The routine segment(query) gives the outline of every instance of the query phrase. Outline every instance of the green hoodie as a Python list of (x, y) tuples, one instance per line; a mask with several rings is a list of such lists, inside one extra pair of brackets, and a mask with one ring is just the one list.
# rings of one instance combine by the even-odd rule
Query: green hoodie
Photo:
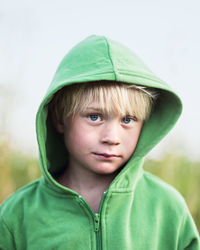
[[(168, 85), (154, 75), (143, 63), (140, 59), (124, 46), (107, 38), (93, 35), (82, 41), (67, 54), (59, 66), (54, 78), (38, 110), (36, 121), (36, 126), (40, 157), (40, 161), (43, 174), (42, 178), (22, 188), (4, 202), (0, 208), (0, 248), (5, 250), (14, 249), (22, 250), (27, 249), (44, 249), (93, 250), (97, 249), (110, 250), (147, 250), (200, 249), (199, 236), (191, 216), (183, 199), (177, 191), (156, 177), (142, 170), (143, 159), (146, 155), (170, 130), (176, 122), (181, 112), (182, 107), (179, 97), (172, 91)], [(55, 131), (48, 113), (48, 104), (56, 91), (69, 84), (94, 81), (107, 80), (124, 82), (157, 88), (160, 94), (153, 112), (148, 121), (144, 124), (136, 150), (126, 165), (116, 177), (102, 197), (98, 213), (94, 213), (88, 203), (76, 192), (59, 184), (52, 176), (66, 164), (67, 152), (61, 136)]]

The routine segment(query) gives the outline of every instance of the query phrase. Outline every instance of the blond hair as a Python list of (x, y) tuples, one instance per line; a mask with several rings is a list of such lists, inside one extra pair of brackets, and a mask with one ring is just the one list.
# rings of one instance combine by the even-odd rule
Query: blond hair
[(118, 82), (110, 81), (99, 81), (97, 82), (90, 82), (80, 83), (69, 85), (65, 87), (60, 90), (54, 95), (53, 99), (50, 104), (50, 108), (51, 112), (55, 112), (56, 119), (63, 122), (69, 117), (74, 115), (85, 111), (91, 102), (96, 102), (99, 104), (99, 108), (106, 114), (116, 113), (125, 116), (130, 115), (135, 117), (140, 120), (147, 120), (151, 112), (157, 94), (154, 89), (149, 88), (141, 86)]

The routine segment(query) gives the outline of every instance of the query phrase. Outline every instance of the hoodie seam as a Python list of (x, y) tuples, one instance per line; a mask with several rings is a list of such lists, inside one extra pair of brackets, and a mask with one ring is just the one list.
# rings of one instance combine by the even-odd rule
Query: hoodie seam
[[(151, 75), (144, 74), (140, 75), (142, 74), (136, 74), (131, 72), (133, 71), (125, 70), (119, 70), (119, 73), (128, 75), (138, 77), (144, 79), (150, 80), (157, 83), (161, 84), (163, 87), (163, 82), (157, 78), (156, 79), (150, 76)], [(168, 87), (167, 84), (166, 86)]]
[(12, 236), (13, 238), (13, 235), (7, 224), (1, 215), (2, 224), (3, 223), (4, 224), (9, 232)]
[(107, 222), (108, 212), (106, 211), (108, 211), (107, 207), (108, 207), (109, 200), (110, 200), (112, 196), (112, 192), (108, 197), (107, 195), (107, 200), (105, 204), (105, 235), (106, 249), (108, 245), (108, 240), (107, 233), (108, 229), (107, 231)]
[[(55, 197), (73, 197), (77, 195), (75, 194), (68, 194), (67, 191), (69, 190), (66, 190), (66, 193), (62, 193), (58, 191), (60, 190), (56, 190), (52, 188), (50, 187), (52, 186), (44, 184), (43, 186), (43, 190), (44, 188), (46, 192), (47, 191), (49, 194), (54, 196)], [(118, 190), (114, 189), (116, 190), (110, 190), (109, 192), (113, 194), (125, 194), (134, 192), (134, 190), (132, 189), (128, 189), (128, 190), (125, 188), (119, 188)]]
[[(116, 80), (116, 75), (115, 73), (113, 64), (111, 59), (109, 55), (109, 59), (111, 60), (112, 67), (113, 65), (113, 70), (107, 71), (106, 72), (104, 71), (93, 74), (80, 74), (79, 77), (75, 76), (68, 79), (70, 80), (67, 82), (66, 81), (58, 83), (60, 84), (59, 89), (66, 85), (68, 85), (76, 83), (82, 83), (88, 81), (95, 81), (91, 78), (95, 76), (107, 75), (111, 75), (109, 74), (114, 73), (115, 79), (113, 80)], [(83, 76), (85, 77), (89, 77), (92, 79), (90, 80), (84, 79)], [(60, 85), (64, 84), (63, 85), (63, 86)], [(80, 80), (82, 81), (79, 81)]]
[[(182, 237), (182, 234), (184, 233), (182, 233), (184, 225), (185, 225), (186, 217), (185, 210), (183, 216), (182, 214), (181, 222), (179, 228), (179, 239), (183, 238)], [(178, 240), (178, 249), (182, 249), (180, 247), (180, 240)]]
[[(93, 228), (92, 216), (88, 210), (87, 208), (86, 210), (86, 208), (82, 203), (78, 202), (79, 205), (81, 209), (85, 214), (87, 217), (89, 222), (90, 228)], [(90, 234), (91, 244), (91, 248), (92, 250), (92, 246), (95, 244), (92, 234), (92, 232), (94, 231), (90, 230)]]
[(116, 189), (114, 190), (115, 189), (108, 191), (113, 194), (122, 193), (122, 194), (126, 193), (130, 193), (134, 192), (133, 189), (129, 189), (127, 190), (126, 188), (122, 189), (124, 188), (119, 188), (117, 191)]
[[(184, 210), (184, 214), (183, 214), (179, 228), (179, 236), (178, 240), (177, 249), (183, 249), (180, 247), (184, 247), (182, 246), (181, 245), (182, 241), (181, 241), (184, 236), (184, 232), (182, 231), (184, 231), (184, 227), (186, 222), (187, 217), (187, 213), (185, 209)], [(190, 238), (192, 239), (188, 242), (187, 243), (187, 244), (184, 249), (187, 249), (185, 248), (189, 247), (193, 240), (197, 240), (194, 238)]]
[(74, 193), (66, 193), (70, 191), (66, 190), (66, 191), (61, 189), (60, 187), (60, 191), (62, 192), (59, 192), (59, 190), (56, 190), (46, 183), (43, 183), (43, 186), (41, 188), (48, 193), (50, 194), (48, 195), (51, 195), (55, 197), (67, 197), (72, 198), (78, 195), (77, 193), (77, 195)]
[(112, 65), (113, 71), (115, 78), (115, 82), (117, 79), (116, 72), (114, 63), (112, 59), (110, 45), (106, 37), (104, 37), (107, 47), (108, 52), (108, 56)]
[[(10, 234), (13, 240), (13, 244), (15, 245), (14, 236), (12, 232), (7, 224), (3, 218), (3, 216), (1, 216), (2, 223), (3, 223)], [(15, 247), (16, 249), (16, 246)]]

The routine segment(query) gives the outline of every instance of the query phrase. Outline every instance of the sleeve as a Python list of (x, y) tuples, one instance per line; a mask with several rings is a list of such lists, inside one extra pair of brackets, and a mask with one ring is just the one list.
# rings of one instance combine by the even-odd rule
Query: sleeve
[(179, 245), (178, 249), (181, 250), (200, 250), (200, 238), (195, 224), (192, 217), (188, 211), (186, 215), (184, 217), (180, 231)]
[(2, 216), (1, 218), (0, 216), (0, 250), (12, 250), (16, 249), (14, 242), (13, 236), (11, 232), (3, 220)]

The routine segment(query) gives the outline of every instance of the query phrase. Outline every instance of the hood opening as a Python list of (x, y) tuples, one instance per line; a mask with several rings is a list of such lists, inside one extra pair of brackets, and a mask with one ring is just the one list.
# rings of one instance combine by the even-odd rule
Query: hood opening
[[(143, 158), (154, 146), (160, 142), (160, 141), (168, 132), (174, 125), (180, 114), (181, 110), (181, 104), (179, 98), (172, 93), (168, 91), (164, 90), (159, 90), (159, 95), (154, 106), (152, 113), (149, 118), (144, 124), (141, 133), (136, 149), (131, 160), (132, 162), (135, 157)], [(67, 150), (65, 146), (63, 134), (58, 133), (55, 128), (51, 120), (51, 116), (48, 108), (48, 104), (46, 104), (46, 110), (47, 114), (46, 123), (43, 127), (47, 128), (44, 134), (46, 134), (45, 142), (46, 158), (47, 166), (45, 167), (50, 174), (55, 177), (60, 174), (66, 168), (68, 160), (68, 154)]]

